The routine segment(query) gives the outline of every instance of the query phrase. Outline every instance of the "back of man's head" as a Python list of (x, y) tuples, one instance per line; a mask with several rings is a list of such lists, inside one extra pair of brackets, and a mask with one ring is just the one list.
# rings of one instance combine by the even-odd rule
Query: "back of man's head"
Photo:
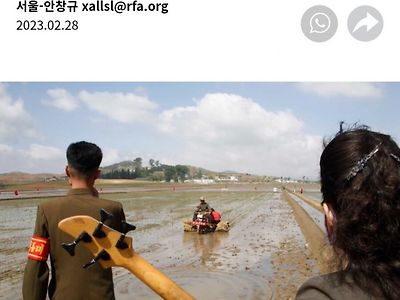
[(78, 174), (74, 174), (78, 177), (86, 177), (90, 176), (92, 172), (98, 170), (102, 160), (102, 152), (100, 148), (95, 144), (83, 141), (70, 144), (66, 152), (67, 159), (69, 167), (73, 168)]

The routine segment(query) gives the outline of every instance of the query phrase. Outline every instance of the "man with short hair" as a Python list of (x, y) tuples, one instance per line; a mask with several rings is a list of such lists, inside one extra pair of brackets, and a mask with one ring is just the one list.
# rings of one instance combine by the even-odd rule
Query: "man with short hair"
[(205, 197), (202, 196), (198, 199), (200, 200), (200, 204), (197, 206), (193, 216), (193, 221), (196, 220), (198, 211), (199, 212), (208, 212), (210, 211), (210, 207), (208, 203), (205, 201)]
[[(98, 198), (98, 194), (94, 186), (95, 181), (100, 175), (99, 167), (102, 159), (102, 151), (97, 145), (83, 141), (70, 144), (66, 153), (68, 164), (65, 169), (71, 188), (66, 197), (59, 197), (39, 204), (34, 232), (28, 254), (28, 259), (25, 269), (23, 284), (23, 299), (28, 300), (37, 300), (46, 299), (47, 292), (50, 299), (66, 299), (83, 300), (115, 299), (113, 281), (111, 268), (103, 269), (98, 263), (85, 270), (81, 267), (94, 257), (82, 244), (77, 247), (75, 256), (73, 258), (60, 246), (64, 242), (71, 242), (72, 238), (58, 229), (58, 224), (62, 219), (76, 215), (88, 215), (99, 220), (99, 212), (101, 207), (114, 216), (104, 223), (120, 232), (121, 222), (125, 217), (121, 203), (109, 200)], [(48, 254), (50, 254), (51, 276), (50, 284), (48, 286), (49, 272), (47, 262)]]
[(210, 211), (210, 207), (206, 201), (205, 202), (205, 197), (201, 196), (200, 199), (199, 197), (200, 203), (197, 207), (197, 211), (204, 211), (208, 212)]

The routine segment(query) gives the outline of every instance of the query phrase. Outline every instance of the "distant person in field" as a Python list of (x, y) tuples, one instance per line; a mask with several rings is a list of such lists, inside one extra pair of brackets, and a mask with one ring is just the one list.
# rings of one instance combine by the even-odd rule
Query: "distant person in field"
[[(125, 219), (124, 212), (121, 203), (99, 198), (94, 184), (100, 173), (99, 168), (102, 158), (102, 151), (97, 145), (83, 141), (69, 145), (66, 155), (68, 163), (66, 171), (71, 187), (67, 196), (57, 198), (41, 203), (38, 207), (35, 227), (28, 253), (28, 259), (25, 269), (23, 281), (23, 299), (28, 300), (45, 300), (47, 294), (49, 299), (114, 299), (114, 288), (111, 268), (103, 269), (98, 263), (85, 270), (81, 267), (93, 258), (91, 253), (82, 246), (77, 247), (74, 259), (60, 246), (64, 242), (71, 242), (71, 237), (58, 229), (58, 222), (65, 218), (77, 215), (89, 215), (99, 220), (99, 212), (101, 208), (113, 214), (113, 218), (106, 221), (105, 224), (121, 232), (121, 221)], [(51, 276), (47, 263), (50, 254)]]
[(322, 205), (325, 215), (325, 219), (328, 238), (334, 249), (338, 259), (338, 272), (328, 274), (313, 278), (304, 283), (297, 293), (296, 300), (311, 299), (349, 299), (353, 300), (374, 299), (400, 299), (400, 150), (398, 146), (389, 135), (371, 131), (366, 127), (357, 127), (345, 131), (341, 130), (325, 147), (320, 159), (321, 190), (323, 197)]
[(193, 216), (193, 220), (196, 220), (198, 212), (208, 212), (210, 211), (210, 207), (208, 203), (206, 202), (205, 197), (201, 196), (199, 199), (200, 201), (199, 205), (197, 205), (196, 209)]
[(208, 203), (206, 202), (205, 197), (201, 196), (200, 199), (199, 197), (200, 203), (196, 208), (197, 211), (204, 211), (208, 212), (210, 211), (210, 207)]

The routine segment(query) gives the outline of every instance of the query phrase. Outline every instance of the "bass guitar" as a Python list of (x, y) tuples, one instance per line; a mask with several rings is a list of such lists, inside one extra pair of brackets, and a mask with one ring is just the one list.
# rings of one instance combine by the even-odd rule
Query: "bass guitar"
[(128, 270), (160, 296), (165, 299), (180, 299), (185, 300), (194, 299), (191, 295), (180, 287), (173, 281), (164, 274), (149, 263), (138, 254), (134, 250), (132, 246), (132, 238), (125, 235), (129, 231), (135, 229), (135, 226), (129, 224), (124, 221), (121, 225), (122, 229), (121, 233), (103, 224), (105, 220), (113, 216), (102, 209), (100, 212), (101, 218), (101, 222), (89, 216), (81, 215), (66, 218), (59, 222), (58, 227), (64, 232), (76, 239), (71, 243), (61, 245), (72, 257), (75, 253), (75, 248), (78, 243), (83, 242), (83, 245), (95, 256), (92, 260), (82, 267), (86, 268), (97, 262), (104, 268), (108, 268), (116, 266), (123, 267)]

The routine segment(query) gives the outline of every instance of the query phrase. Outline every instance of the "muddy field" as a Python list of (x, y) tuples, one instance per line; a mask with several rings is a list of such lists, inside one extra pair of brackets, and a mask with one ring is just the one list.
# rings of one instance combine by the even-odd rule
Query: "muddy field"
[[(236, 191), (225, 189), (220, 191), (185, 191), (181, 190), (136, 192), (127, 193), (105, 194), (103, 197), (123, 202), (128, 222), (137, 225), (137, 230), (129, 235), (134, 237), (134, 248), (138, 253), (173, 279), (197, 299), (293, 299), (298, 286), (308, 278), (318, 274), (318, 270), (301, 231), (295, 220), (292, 208), (281, 194), (258, 190)], [(26, 251), (33, 228), (37, 204), (44, 199), (19, 199), (0, 202), (0, 285), (0, 299), (21, 299), (21, 282), (26, 255)], [(205, 196), (211, 206), (222, 212), (223, 219), (233, 224), (229, 233), (217, 232), (204, 235), (183, 231), (182, 220), (191, 217), (194, 208), (197, 204), (199, 196)], [(114, 268), (115, 287), (117, 299), (159, 299), (150, 289), (122, 268)]]

